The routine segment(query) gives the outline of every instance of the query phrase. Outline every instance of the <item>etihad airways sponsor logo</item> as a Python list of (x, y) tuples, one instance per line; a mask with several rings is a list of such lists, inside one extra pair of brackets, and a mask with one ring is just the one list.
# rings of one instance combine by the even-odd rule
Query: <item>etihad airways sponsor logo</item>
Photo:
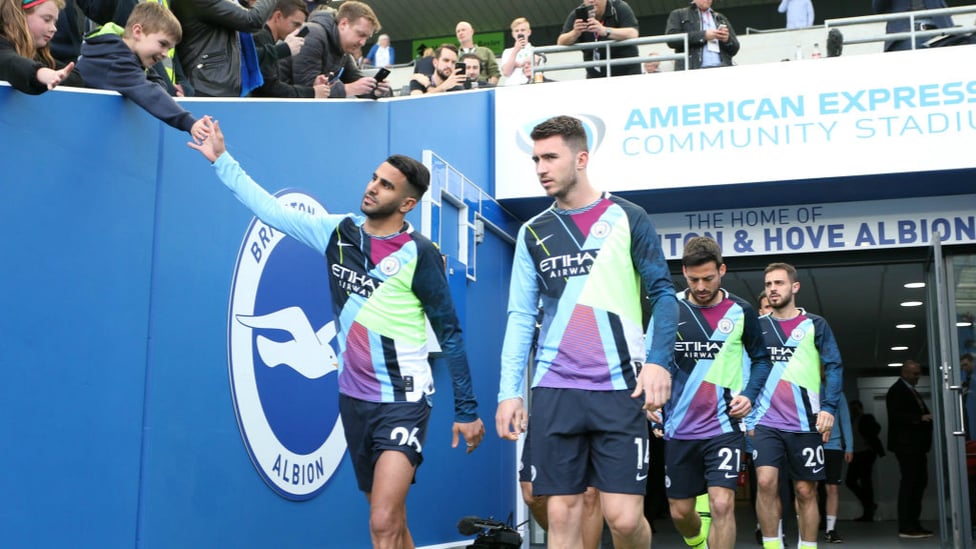
[(699, 359), (714, 359), (721, 350), (724, 342), (719, 342), (709, 341), (705, 342), (699, 341), (676, 341), (675, 346), (675, 352), (680, 354), (688, 358)]
[(773, 346), (768, 348), (772, 362), (788, 362), (792, 357), (794, 353), (794, 348), (788, 347)]
[(544, 276), (551, 278), (566, 277), (582, 275), (588, 274), (598, 255), (598, 250), (583, 250), (573, 254), (567, 254), (545, 258), (540, 263), (540, 270)]
[(380, 282), (371, 277), (366, 274), (360, 273), (339, 264), (332, 264), (331, 269), (332, 277), (336, 279), (340, 287), (345, 291), (350, 292), (369, 298), (378, 286)]

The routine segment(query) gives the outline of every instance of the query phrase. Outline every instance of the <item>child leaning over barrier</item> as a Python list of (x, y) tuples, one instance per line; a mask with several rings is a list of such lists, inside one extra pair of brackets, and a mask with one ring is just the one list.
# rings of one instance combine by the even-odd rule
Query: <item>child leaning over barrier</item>
[(203, 119), (196, 119), (179, 105), (166, 91), (164, 84), (155, 80), (157, 74), (146, 71), (165, 57), (168, 51), (182, 39), (182, 29), (180, 23), (171, 12), (156, 2), (143, 2), (134, 6), (124, 29), (113, 23), (109, 23), (89, 34), (82, 45), (76, 68), (88, 87), (116, 91), (170, 126), (189, 132), (198, 143), (210, 135)]

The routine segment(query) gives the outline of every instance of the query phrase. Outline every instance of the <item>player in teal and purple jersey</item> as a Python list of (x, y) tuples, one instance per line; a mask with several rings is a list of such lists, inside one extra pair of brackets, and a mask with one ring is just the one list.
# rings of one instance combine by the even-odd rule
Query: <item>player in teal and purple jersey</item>
[[(779, 468), (788, 467), (794, 483), (799, 517), (800, 547), (816, 547), (819, 514), (816, 497), (816, 484), (825, 478), (824, 442), (828, 441), (842, 393), (842, 366), (839, 348), (827, 322), (821, 317), (796, 306), (794, 297), (800, 288), (795, 267), (785, 263), (772, 263), (765, 268), (765, 287), (773, 312), (760, 318), (760, 323), (773, 365), (772, 369), (753, 412), (747, 421), (750, 430), (754, 429), (754, 457), (758, 478), (757, 512), (762, 530), (764, 549), (777, 549), (783, 546), (778, 531), (782, 510), (778, 493)], [(821, 395), (821, 363), (824, 371), (824, 394)]]
[[(652, 534), (642, 509), (647, 476), (648, 434), (645, 410), (658, 410), (671, 395), (671, 377), (667, 368), (672, 359), (677, 313), (674, 291), (657, 235), (646, 213), (638, 206), (593, 188), (586, 173), (589, 156), (586, 131), (578, 119), (559, 115), (536, 125), (531, 134), (537, 178), (556, 204), (524, 223), (517, 236), (508, 308), (509, 314), (504, 343), (496, 427), (500, 437), (514, 441), (527, 427), (531, 432), (534, 494), (548, 496), (549, 542), (552, 547), (581, 547), (583, 494), (589, 485), (599, 489), (601, 504), (617, 548), (648, 548)], [(526, 368), (540, 299), (543, 311), (532, 389), (531, 422), (522, 401)], [(640, 296), (648, 297), (652, 314), (645, 345)]]
[[(721, 282), (726, 270), (718, 243), (707, 237), (694, 237), (686, 242), (681, 265), (689, 288), (678, 294), (679, 318), (671, 399), (664, 409), (664, 430), (668, 497), (673, 521), (689, 547), (732, 548), (735, 543), (734, 502), (744, 443), (744, 418), (750, 411), (770, 371), (770, 359), (762, 337), (756, 312), (749, 303), (721, 288)], [(696, 497), (706, 493), (712, 526), (705, 523), (695, 508)]]

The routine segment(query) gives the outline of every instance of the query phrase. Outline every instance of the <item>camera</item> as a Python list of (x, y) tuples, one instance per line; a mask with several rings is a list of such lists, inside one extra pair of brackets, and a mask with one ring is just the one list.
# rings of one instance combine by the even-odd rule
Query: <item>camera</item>
[(589, 8), (584, 5), (576, 8), (575, 11), (575, 19), (579, 19), (586, 20), (590, 17)]
[(525, 39), (525, 35), (523, 33), (519, 33), (516, 38), (516, 39), (520, 41)]
[(484, 519), (473, 516), (461, 518), (457, 526), (459, 533), (466, 536), (478, 534), (473, 543), (466, 548), (472, 549), (518, 549), (522, 543), (521, 535), (515, 529), (504, 523), (491, 519)]

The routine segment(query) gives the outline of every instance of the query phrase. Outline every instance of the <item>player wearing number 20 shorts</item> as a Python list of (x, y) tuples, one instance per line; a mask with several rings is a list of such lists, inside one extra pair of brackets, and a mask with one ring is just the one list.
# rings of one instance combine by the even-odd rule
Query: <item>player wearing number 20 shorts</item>
[[(816, 544), (819, 519), (816, 497), (816, 483), (825, 478), (823, 442), (828, 441), (842, 392), (842, 365), (838, 346), (829, 325), (822, 317), (809, 313), (795, 305), (794, 296), (800, 289), (796, 269), (787, 263), (771, 263), (765, 270), (765, 289), (773, 312), (758, 319), (774, 366), (759, 397), (756, 409), (747, 421), (750, 430), (754, 427), (754, 458), (758, 479), (757, 513), (762, 531), (764, 548), (781, 548), (778, 525), (782, 511), (778, 497), (779, 468), (788, 467), (795, 484), (801, 543)], [(821, 396), (821, 367), (824, 371), (823, 392)]]

